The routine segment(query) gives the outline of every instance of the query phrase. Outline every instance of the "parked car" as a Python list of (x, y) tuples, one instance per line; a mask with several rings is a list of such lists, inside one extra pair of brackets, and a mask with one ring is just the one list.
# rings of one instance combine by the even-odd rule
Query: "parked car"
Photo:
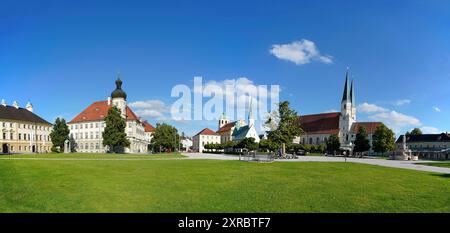
[(303, 150), (299, 150), (294, 154), (299, 155), (306, 155), (309, 153), (307, 151)]

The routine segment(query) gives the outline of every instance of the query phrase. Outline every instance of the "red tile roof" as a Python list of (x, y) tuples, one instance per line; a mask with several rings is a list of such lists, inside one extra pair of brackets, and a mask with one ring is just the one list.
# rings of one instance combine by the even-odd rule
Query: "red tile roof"
[(195, 135), (195, 136), (200, 135), (218, 135), (217, 133), (208, 128), (206, 128), (204, 129)]
[(143, 122), (144, 126), (144, 131), (147, 132), (154, 132), (155, 130), (155, 129), (151, 124), (146, 121)]
[(217, 132), (218, 133), (226, 132), (231, 131), (231, 129), (235, 126), (236, 122), (233, 122), (226, 124), (220, 128)]
[[(103, 120), (107, 115), (109, 108), (113, 105), (108, 105), (108, 101), (99, 101), (95, 102), (89, 106), (69, 122), (70, 123), (74, 123), (90, 121), (96, 121)], [(126, 108), (126, 112), (127, 120), (139, 120), (139, 119), (133, 111), (127, 106)]]
[(339, 134), (339, 122), (340, 112), (334, 112), (332, 113), (328, 113), (308, 115), (304, 115), (299, 117), (300, 127), (308, 134)]
[(356, 134), (358, 131), (359, 127), (364, 127), (367, 133), (368, 134), (373, 134), (376, 130), (377, 127), (383, 124), (382, 122), (357, 122), (353, 124), (353, 127), (351, 131)]

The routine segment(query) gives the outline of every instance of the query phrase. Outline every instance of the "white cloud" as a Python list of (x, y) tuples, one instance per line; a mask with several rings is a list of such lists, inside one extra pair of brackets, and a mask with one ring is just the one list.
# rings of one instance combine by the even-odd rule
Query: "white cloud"
[(357, 106), (357, 111), (363, 113), (375, 113), (386, 112), (390, 110), (376, 105), (374, 104), (370, 104), (365, 102)]
[[(362, 103), (357, 108), (358, 112), (369, 114), (368, 118), (385, 123), (389, 127), (396, 133), (398, 133), (402, 130), (410, 128), (423, 126), (421, 122), (417, 117), (411, 116), (392, 110), (374, 104), (366, 103)], [(428, 126), (424, 126), (420, 128), (424, 133), (440, 133), (440, 130), (434, 127)], [(391, 103), (395, 105), (399, 106), (410, 103), (410, 100), (403, 99)]]
[(402, 128), (409, 127), (420, 126), (421, 124), (420, 120), (412, 116), (410, 116), (394, 111), (387, 111), (383, 112), (380, 112), (370, 116), (368, 117), (374, 120), (383, 122), (391, 128), (392, 128), (394, 132), (398, 133)]
[(136, 114), (141, 117), (147, 117), (159, 120), (162, 120), (168, 118), (164, 115), (170, 112), (170, 107), (166, 105), (163, 101), (157, 100), (145, 100), (143, 101), (138, 101), (130, 103), (128, 105), (133, 108)]
[(323, 112), (324, 113), (329, 113), (336, 112), (340, 112), (338, 110), (334, 109), (330, 109)]
[[(235, 111), (248, 110), (251, 100), (253, 109), (256, 119), (262, 119), (262, 115), (258, 114), (265, 114), (265, 112), (258, 112), (264, 109), (270, 110), (270, 104), (272, 100), (271, 98), (276, 97), (271, 94), (271, 85), (265, 85), (267, 89), (265, 92), (263, 87), (251, 80), (246, 77), (241, 77), (237, 79), (215, 80), (210, 80), (203, 84), (203, 89), (194, 89), (194, 93), (209, 93), (213, 92), (218, 95), (222, 95), (225, 101), (225, 108), (230, 107), (234, 109)], [(234, 96), (235, 100), (233, 102), (226, 99), (229, 96)], [(233, 116), (228, 116), (233, 119)], [(237, 116), (237, 118), (243, 118), (238, 116)], [(245, 114), (248, 112), (244, 112)]]
[(432, 108), (437, 112), (441, 112), (441, 109), (435, 106)]
[(406, 105), (412, 102), (410, 101), (412, 100), (406, 99), (399, 99), (401, 100), (397, 100), (392, 103), (393, 105), (398, 106)]
[(422, 132), (422, 133), (427, 134), (438, 134), (442, 132), (443, 131), (441, 131), (437, 128), (429, 126), (425, 126), (420, 128)]
[(280, 59), (292, 62), (298, 65), (302, 65), (310, 63), (312, 61), (319, 61), (324, 63), (329, 64), (333, 62), (332, 57), (328, 55), (321, 55), (314, 42), (304, 39), (298, 41), (294, 41), (288, 44), (274, 44), (270, 50), (271, 54)]

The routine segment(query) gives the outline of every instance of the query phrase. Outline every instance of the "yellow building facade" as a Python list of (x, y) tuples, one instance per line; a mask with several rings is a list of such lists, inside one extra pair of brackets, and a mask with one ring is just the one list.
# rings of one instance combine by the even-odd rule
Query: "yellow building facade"
[(52, 129), (52, 125), (48, 122), (34, 113), (32, 105), (28, 103), (25, 109), (18, 106), (17, 102), (13, 102), (13, 106), (7, 106), (4, 100), (0, 105), (0, 153), (4, 154), (13, 153), (43, 153), (50, 152), (52, 145), (50, 138), (50, 133)]

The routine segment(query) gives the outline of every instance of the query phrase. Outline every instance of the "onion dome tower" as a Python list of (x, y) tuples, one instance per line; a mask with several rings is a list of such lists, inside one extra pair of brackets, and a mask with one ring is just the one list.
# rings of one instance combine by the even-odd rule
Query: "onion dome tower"
[(126, 105), (127, 107), (126, 100), (127, 96), (126, 92), (122, 90), (122, 82), (120, 78), (120, 73), (116, 81), (115, 80), (116, 88), (111, 94), (112, 104), (118, 108), (121, 112), (122, 117), (125, 118), (126, 118)]

